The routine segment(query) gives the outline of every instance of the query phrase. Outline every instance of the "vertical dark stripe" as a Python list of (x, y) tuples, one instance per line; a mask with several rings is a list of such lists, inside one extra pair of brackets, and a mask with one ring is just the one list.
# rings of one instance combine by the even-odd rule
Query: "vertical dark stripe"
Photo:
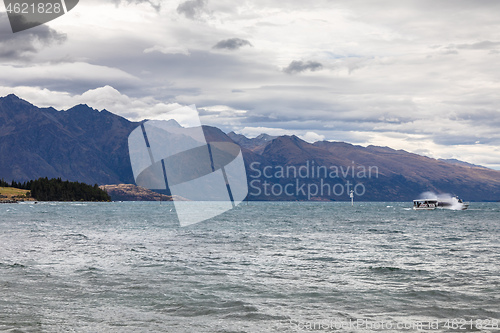
[(234, 199), (232, 193), (228, 180), (226, 172), (224, 167), (222, 167), (221, 170), (223, 174), (224, 179), (226, 186), (233, 208), (235, 207)]
[(150, 156), (151, 164), (153, 164), (155, 163), (152, 151), (147, 135), (144, 124), (142, 122), (141, 127), (145, 141), (147, 148), (149, 156)]
[(166, 189), (168, 189), (169, 191), (167, 192), (170, 192), (169, 186), (168, 185), (168, 181), (166, 171), (164, 160), (163, 158), (161, 161), (162, 167)]
[(144, 123), (143, 124), (142, 122), (141, 127), (143, 134), (146, 144), (147, 147), (150, 148), (150, 146), (149, 142), (145, 128)]
[(214, 162), (213, 159), (210, 143), (207, 143), (208, 150), (209, 152), (210, 160), (212, 171), (213, 172), (215, 172)]

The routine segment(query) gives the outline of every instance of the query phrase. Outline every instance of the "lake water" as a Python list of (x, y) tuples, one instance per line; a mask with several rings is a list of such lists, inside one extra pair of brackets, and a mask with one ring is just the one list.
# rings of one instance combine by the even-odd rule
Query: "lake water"
[(348, 203), (263, 203), (251, 202), (210, 220), (184, 228), (178, 227), (173, 203), (144, 202), (76, 203), (2, 204), (0, 210), (0, 331), (19, 332), (293, 332), (298, 331), (379, 332), (500, 332), (500, 203), (472, 203), (468, 211), (412, 211), (410, 203), (356, 203), (354, 208)]

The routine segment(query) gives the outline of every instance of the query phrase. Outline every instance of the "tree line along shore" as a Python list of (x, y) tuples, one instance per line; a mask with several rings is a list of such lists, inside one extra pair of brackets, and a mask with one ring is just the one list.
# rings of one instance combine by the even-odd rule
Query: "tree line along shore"
[(19, 182), (13, 181), (9, 183), (0, 178), (0, 202), (5, 203), (13, 203), (23, 201), (77, 201), (100, 202), (106, 202), (111, 201), (111, 197), (96, 184), (94, 186), (83, 183), (77, 182), (64, 181), (60, 178), (49, 179), (47, 177), (23, 182)]

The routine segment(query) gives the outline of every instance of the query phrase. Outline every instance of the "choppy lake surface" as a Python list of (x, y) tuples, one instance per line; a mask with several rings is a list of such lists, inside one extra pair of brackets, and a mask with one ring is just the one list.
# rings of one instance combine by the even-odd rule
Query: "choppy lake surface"
[(410, 203), (358, 203), (352, 208), (349, 203), (249, 203), (204, 222), (184, 228), (179, 227), (172, 203), (117, 202), (113, 203), (75, 203), (1, 204), (0, 210), (0, 330), (15, 332), (292, 332), (296, 331), (385, 332), (449, 331), (500, 332), (500, 203), (473, 203), (468, 211), (412, 211)]

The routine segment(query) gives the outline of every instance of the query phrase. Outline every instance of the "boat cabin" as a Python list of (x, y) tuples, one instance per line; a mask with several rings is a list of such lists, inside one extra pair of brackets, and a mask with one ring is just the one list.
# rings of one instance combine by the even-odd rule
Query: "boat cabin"
[(436, 209), (438, 206), (438, 200), (436, 199), (420, 199), (418, 200), (413, 200), (413, 209), (417, 209), (430, 210)]

